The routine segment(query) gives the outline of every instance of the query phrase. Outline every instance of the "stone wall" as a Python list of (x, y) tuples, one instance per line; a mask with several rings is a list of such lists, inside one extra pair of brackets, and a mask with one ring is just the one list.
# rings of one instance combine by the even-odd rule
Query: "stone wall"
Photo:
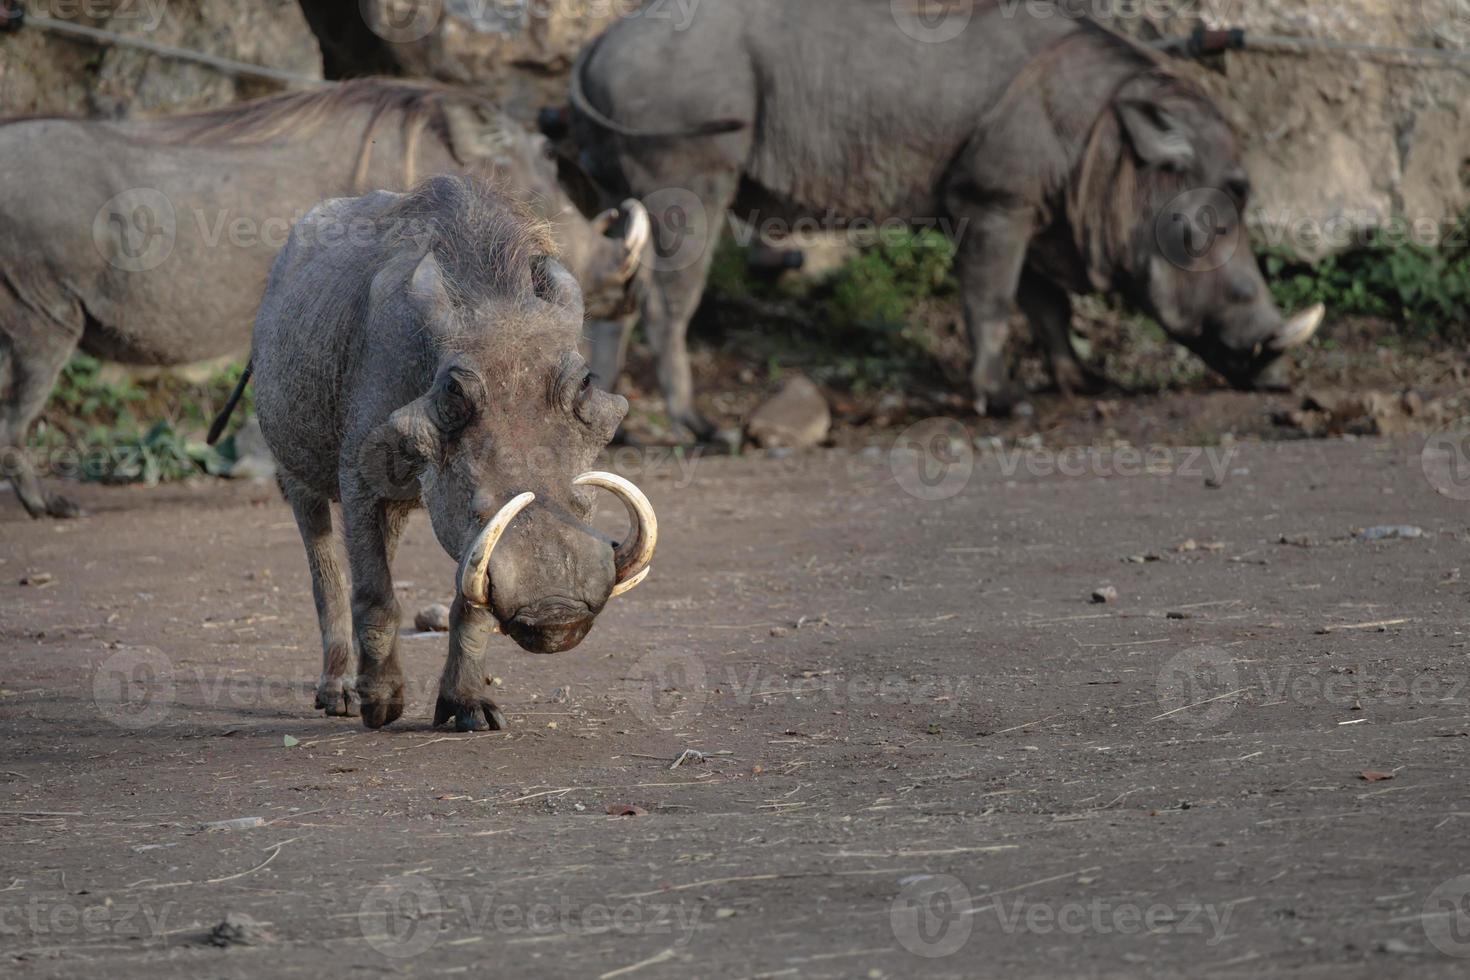
[(1251, 216), (1261, 234), (1308, 257), (1339, 251), (1363, 240), (1365, 231), (1392, 222), (1396, 232), (1418, 222), (1424, 237), (1464, 213), (1470, 202), (1470, 3), (1460, 0), (1275, 0), (1269, 4), (1242, 0), (1086, 0), (1115, 14), (1108, 19), (1116, 28), (1144, 39), (1187, 34), (1199, 22), (1211, 27), (1244, 27), (1249, 35), (1284, 35), (1464, 53), (1458, 62), (1319, 51), (1306, 54), (1244, 51), (1204, 60), (1190, 69), (1219, 100), (1243, 137), (1259, 205)]
[[(121, 46), (102, 46), (28, 25), (14, 33), (0, 34), (0, 111), (7, 114), (60, 113), (113, 117), (216, 106), (280, 90), (276, 84), (234, 77), (217, 70)], [(295, 0), (30, 0), (25, 9), (57, 19), (317, 78), (321, 78), (321, 52)]]
[[(1436, 66), (1417, 59), (1371, 58), (1345, 52), (1286, 53), (1246, 51), (1183, 64), (1216, 96), (1242, 135), (1258, 194), (1252, 219), (1264, 236), (1310, 257), (1352, 246), (1368, 230), (1392, 222), (1420, 222), (1430, 228), (1455, 220), (1470, 204), (1470, 59)], [(500, 99), (512, 113), (528, 122), (542, 105), (564, 103), (567, 71), (581, 46), (639, 0), (302, 0), (313, 14), (310, 28), (297, 0), (35, 0), (30, 8), (124, 33), (319, 77), (324, 45), (340, 75), (387, 71), (474, 86)], [(106, 49), (29, 29), (0, 37), (0, 110), (7, 112), (65, 111), (108, 116), (215, 105), (272, 91), (274, 86), (120, 47)], [(1275, 34), (1470, 53), (1470, 0), (1061, 0), (1143, 40), (1188, 33), (1198, 23)], [(699, 0), (680, 0), (679, 9), (697, 14)]]

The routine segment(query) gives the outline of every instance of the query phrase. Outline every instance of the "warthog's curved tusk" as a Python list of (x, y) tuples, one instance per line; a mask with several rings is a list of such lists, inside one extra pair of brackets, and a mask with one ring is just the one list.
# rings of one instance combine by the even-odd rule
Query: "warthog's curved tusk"
[(596, 486), (610, 491), (622, 500), (630, 518), (629, 538), (619, 545), (615, 553), (616, 583), (612, 596), (625, 594), (645, 579), (657, 544), (658, 524), (653, 507), (644, 493), (630, 481), (615, 474), (594, 471), (582, 474), (573, 481), (575, 486)]
[(458, 592), (470, 603), (481, 606), (488, 606), (490, 599), (490, 584), (488, 578), (488, 566), (492, 552), (511, 522), (536, 499), (535, 493), (526, 492), (518, 496), (505, 505), (500, 510), (488, 523), (462, 558), (457, 579)]
[(597, 215), (590, 223), (594, 232), (599, 235), (605, 236), (615, 222), (622, 216), (619, 208), (611, 208)]
[(627, 580), (617, 585), (612, 592), (610, 598), (616, 598), (631, 591), (639, 585), (647, 578), (651, 571), (651, 566), (646, 566), (643, 570)]
[(1305, 345), (1318, 332), (1325, 318), (1326, 309), (1324, 304), (1319, 303), (1289, 319), (1271, 341), (1270, 345), (1273, 350), (1281, 352)]
[(652, 235), (651, 219), (645, 206), (636, 199), (629, 199), (623, 203), (622, 208), (629, 216), (628, 229), (624, 239), (626, 258), (620, 270), (620, 277), (627, 281), (637, 270), (644, 250)]

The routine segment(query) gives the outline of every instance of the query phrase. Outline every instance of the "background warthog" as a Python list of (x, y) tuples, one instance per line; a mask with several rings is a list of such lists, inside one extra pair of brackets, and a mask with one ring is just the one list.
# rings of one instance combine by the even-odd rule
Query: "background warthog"
[[(471, 178), (440, 175), (405, 195), (384, 192), (323, 203), (297, 224), (272, 270), (251, 344), (258, 416), (306, 545), (323, 640), (324, 666), (316, 703), (330, 714), (350, 714), (358, 697), (364, 724), (378, 729), (402, 714), (404, 681), (397, 655), (399, 611), (389, 567), (407, 513), (425, 504), (437, 539), (460, 563), (450, 640), (434, 722), (454, 720), (460, 730), (505, 726), (485, 691), (484, 648), (495, 623), (528, 651), (559, 652), (579, 644), (610, 597), (635, 586), (646, 572), (656, 539), (656, 519), (641, 492), (615, 476), (585, 472), (626, 415), (627, 401), (595, 387), (577, 349), (584, 309), (578, 283), (555, 257), (550, 231)], [(635, 518), (629, 540), (616, 550), (585, 524), (594, 504), (590, 486), (605, 486), (621, 496)], [(331, 500), (340, 500), (352, 580), (350, 611), (332, 537)], [(354, 637), (359, 660), (355, 682), (347, 673)], [(350, 239), (336, 236), (345, 226), (359, 229)]]
[(973, 385), (979, 412), (1002, 409), (1014, 399), (1004, 357), (1010, 315), (1017, 302), (1045, 343), (1058, 382), (1068, 390), (1088, 382), (1070, 343), (1068, 292), (1118, 291), (1237, 385), (1248, 385), (1287, 346), (1305, 341), (1321, 320), (1320, 309), (1286, 325), (1271, 299), (1240, 227), (1249, 185), (1234, 138), (1210, 99), (1167, 69), (1156, 56), (1088, 20), (1031, 5), (962, 4), (974, 17), (951, 39), (936, 42), (924, 29), (924, 3), (901, 0), (708, 0), (681, 30), (662, 17), (621, 20), (585, 50), (571, 80), (573, 135), (583, 166), (604, 189), (650, 199), (661, 260), (652, 272), (643, 312), (673, 422), (706, 436), (711, 426), (695, 412), (685, 338), (727, 209), (758, 223), (864, 219), (943, 222), (956, 238), (965, 319), (974, 347)]
[(75, 509), (62, 497), (44, 493), (24, 453), (26, 431), (42, 408), (60, 369), (77, 346), (101, 358), (135, 364), (181, 364), (243, 351), (270, 265), (294, 221), (321, 200), (369, 189), (406, 188), (418, 175), (472, 169), (493, 175), (508, 192), (548, 220), (569, 266), (585, 287), (594, 317), (621, 313), (625, 283), (634, 270), (646, 223), (639, 208), (629, 220), (585, 220), (561, 190), (541, 136), (526, 132), (475, 96), (439, 86), (364, 80), (320, 92), (287, 95), (195, 114), (127, 122), (42, 118), (0, 123), (0, 153), (17, 179), (0, 180), (0, 385), (0, 450), (22, 502), (32, 515), (69, 516)]

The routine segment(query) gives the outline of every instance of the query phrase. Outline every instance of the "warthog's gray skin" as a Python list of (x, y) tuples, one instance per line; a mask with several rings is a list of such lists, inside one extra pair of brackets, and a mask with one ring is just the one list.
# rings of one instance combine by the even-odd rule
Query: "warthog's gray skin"
[(551, 220), (566, 261), (585, 286), (594, 316), (615, 316), (624, 300), (627, 248), (578, 214), (557, 184), (555, 166), (543, 153), (544, 140), (504, 119), (474, 96), (439, 87), (367, 80), (316, 93), (289, 95), (192, 115), (120, 122), (41, 118), (0, 123), (0, 310), (0, 458), (24, 506), (33, 515), (70, 516), (76, 509), (62, 497), (44, 491), (23, 449), (29, 426), (42, 409), (60, 369), (77, 347), (104, 359), (136, 364), (182, 364), (243, 351), (270, 265), (294, 221), (321, 200), (371, 189), (405, 188), (419, 175), (471, 169), (493, 172), (508, 191)]
[[(684, 335), (701, 293), (725, 212), (758, 220), (944, 219), (955, 234), (965, 320), (973, 341), (976, 408), (1002, 410), (1013, 397), (1004, 356), (1009, 318), (1017, 302), (1043, 339), (1059, 384), (1072, 389), (1087, 380), (1069, 340), (1070, 292), (1117, 291), (1237, 385), (1248, 386), (1288, 342), (1315, 324), (1285, 326), (1239, 229), (1249, 187), (1235, 139), (1213, 103), (1144, 50), (1092, 22), (1016, 1), (937, 4), (913, 0), (914, 9), (969, 11), (973, 18), (958, 36), (938, 44), (913, 38), (926, 24), (899, 0), (703, 0), (689, 23), (653, 16), (620, 20), (583, 52), (572, 81), (572, 133), (584, 168), (604, 189), (646, 198), (654, 217), (659, 254), (643, 312), (672, 419), (704, 437), (711, 428), (695, 411)], [(1191, 188), (1218, 188), (1230, 202), (1209, 212), (1206, 197), (1170, 203)]]
[[(490, 558), (488, 595), (475, 602), (458, 593), (452, 608), (450, 652), (441, 683), (436, 724), (453, 718), (461, 729), (504, 726), (485, 689), (483, 652), (495, 622), (529, 651), (557, 653), (581, 642), (616, 585), (613, 548), (584, 524), (593, 504), (591, 493), (572, 484), (609, 442), (627, 411), (627, 402), (592, 385), (577, 348), (584, 313), (578, 284), (549, 253), (555, 248), (545, 228), (515, 212), (480, 183), (459, 176), (439, 176), (406, 195), (384, 192), (323, 203), (296, 225), (273, 267), (252, 337), (256, 410), (306, 545), (322, 633), (325, 662), (316, 702), (331, 715), (354, 711), (350, 657), (355, 645), (358, 657), (355, 691), (365, 725), (376, 729), (397, 719), (404, 708), (404, 678), (396, 651), (400, 614), (389, 567), (407, 513), (424, 504), (440, 544), (461, 563), (491, 516), (523, 491), (536, 492), (536, 503), (516, 519)], [(350, 606), (332, 535), (331, 501), (339, 499), (351, 573)]]

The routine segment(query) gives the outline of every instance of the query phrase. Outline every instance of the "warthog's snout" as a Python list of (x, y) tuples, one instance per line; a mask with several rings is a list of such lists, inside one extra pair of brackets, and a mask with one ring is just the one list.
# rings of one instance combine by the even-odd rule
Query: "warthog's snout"
[(1228, 317), (1222, 324), (1207, 318), (1203, 336), (1193, 343), (1185, 342), (1237, 389), (1248, 390), (1257, 387), (1263, 372), (1288, 352), (1305, 344), (1316, 335), (1325, 317), (1325, 306), (1318, 304), (1289, 318), (1284, 318), (1272, 305), (1265, 314), (1245, 318), (1244, 324), (1232, 322)]
[(503, 625), (506, 634), (528, 652), (552, 654), (572, 649), (582, 642), (592, 627), (595, 617), (593, 610), (584, 602), (563, 597), (550, 597), (532, 605), (519, 609), (511, 620)]
[(511, 524), (536, 501), (535, 493), (524, 493), (502, 506), (487, 522), (461, 560), (458, 583), (464, 600), (492, 612), (501, 631), (530, 653), (560, 653), (581, 644), (606, 602), (633, 589), (647, 576), (658, 535), (657, 519), (648, 498), (634, 484), (614, 474), (589, 472), (573, 481), (574, 486), (596, 486), (609, 490), (624, 503), (631, 521), (626, 539), (615, 547), (585, 527), (547, 519), (545, 513), (532, 512), (519, 520), (516, 533), (506, 536)]

